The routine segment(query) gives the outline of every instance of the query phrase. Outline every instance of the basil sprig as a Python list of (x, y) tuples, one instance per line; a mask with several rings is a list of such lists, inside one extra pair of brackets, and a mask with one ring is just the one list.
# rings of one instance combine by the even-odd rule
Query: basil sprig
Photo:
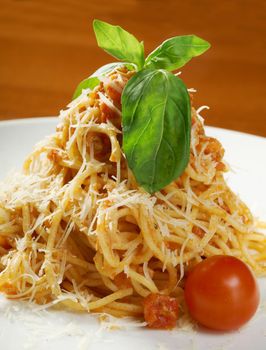
[(128, 70), (132, 70), (136, 69), (136, 66), (134, 64), (125, 62), (114, 62), (105, 65), (96, 70), (92, 75), (92, 77), (98, 76), (97, 77), (106, 75), (107, 74), (113, 70), (116, 69), (126, 66)]
[(93, 20), (93, 26), (99, 48), (100, 47), (103, 49), (114, 57), (126, 62), (130, 62), (136, 64), (139, 70), (143, 67), (144, 63), (144, 47), (143, 43), (139, 42), (133, 35), (129, 33), (119, 26), (114, 26), (102, 21), (98, 20)]
[(194, 35), (176, 36), (165, 41), (144, 60), (144, 47), (143, 42), (139, 42), (134, 36), (118, 26), (114, 26), (96, 19), (93, 24), (98, 45), (113, 56), (127, 63), (112, 63), (101, 68), (90, 77), (81, 82), (73, 96), (77, 97), (83, 89), (88, 87), (92, 89), (100, 82), (100, 78), (120, 65), (126, 65), (128, 69), (133, 69), (137, 72), (127, 83), (122, 94), (122, 116), (123, 148), (128, 164), (140, 186), (152, 193), (160, 190), (181, 175), (189, 162), (190, 150), (191, 120), (191, 110), (189, 94), (182, 80), (170, 72), (180, 68), (192, 58), (205, 52), (211, 46), (208, 42)]
[(133, 171), (139, 185), (145, 188), (148, 192), (152, 193), (157, 191), (164, 187), (174, 179), (181, 175), (186, 167), (189, 160), (190, 150), (190, 126), (191, 122), (190, 109), (190, 99), (186, 88), (182, 80), (165, 70), (145, 69), (131, 78), (124, 89), (122, 96), (123, 143), (123, 149), (126, 155), (128, 164)]
[(114, 62), (115, 63), (110, 63), (103, 66), (98, 69), (89, 77), (81, 81), (77, 87), (73, 95), (73, 99), (77, 98), (81, 94), (83, 90), (88, 89), (93, 90), (96, 86), (100, 84), (100, 79), (107, 74), (113, 70), (117, 68), (120, 68), (126, 66), (128, 70), (132, 70), (137, 69), (135, 65), (130, 63)]
[(98, 77), (92, 76), (81, 81), (77, 87), (73, 95), (73, 99), (75, 99), (81, 94), (83, 90), (88, 89), (93, 90), (98, 84), (99, 86), (100, 81)]
[(181, 68), (183, 66), (194, 57), (200, 55), (210, 48), (210, 44), (204, 40), (194, 35), (187, 35), (185, 36), (179, 36), (171, 38), (165, 41), (151, 53), (148, 56), (145, 61), (145, 67), (154, 68), (162, 68), (171, 71)]

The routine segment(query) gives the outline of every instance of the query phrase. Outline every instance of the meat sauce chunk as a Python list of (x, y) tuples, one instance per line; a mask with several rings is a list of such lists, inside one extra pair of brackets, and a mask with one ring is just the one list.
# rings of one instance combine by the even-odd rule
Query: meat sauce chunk
[(149, 328), (160, 329), (171, 329), (176, 326), (176, 322), (178, 318), (178, 302), (176, 298), (169, 297), (169, 296), (152, 293), (147, 296), (144, 300), (144, 318)]

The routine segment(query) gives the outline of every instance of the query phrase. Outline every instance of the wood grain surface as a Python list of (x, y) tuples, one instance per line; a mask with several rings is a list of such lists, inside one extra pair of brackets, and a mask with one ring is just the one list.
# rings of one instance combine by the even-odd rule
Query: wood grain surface
[(233, 1), (203, 0), (164, 1), (150, 0), (104, 0), (98, 1), (78, 0), (0, 0), (0, 119), (55, 115), (70, 101), (74, 90), (79, 81), (89, 75), (98, 67), (114, 60), (97, 47), (92, 28), (92, 19), (97, 18), (122, 26), (134, 34), (139, 39), (145, 41), (146, 54), (168, 37), (185, 34), (197, 34), (212, 43), (212, 49), (202, 56), (194, 59), (182, 70), (182, 77), (188, 87), (194, 87), (198, 91), (194, 100), (195, 106), (208, 105), (212, 109), (203, 113), (207, 124), (266, 136), (266, 20), (266, 0), (237, 0)]

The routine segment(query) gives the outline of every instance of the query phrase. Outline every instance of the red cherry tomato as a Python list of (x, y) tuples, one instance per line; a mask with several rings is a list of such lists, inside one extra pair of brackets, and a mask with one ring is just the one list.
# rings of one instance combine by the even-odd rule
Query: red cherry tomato
[(259, 292), (256, 280), (253, 274), (247, 265), (237, 258), (230, 256), (214, 256), (206, 259), (199, 263), (188, 275), (185, 285), (185, 300), (188, 306), (191, 316), (199, 323), (209, 328), (217, 330), (230, 330), (237, 329), (247, 322), (255, 313), (259, 303)]

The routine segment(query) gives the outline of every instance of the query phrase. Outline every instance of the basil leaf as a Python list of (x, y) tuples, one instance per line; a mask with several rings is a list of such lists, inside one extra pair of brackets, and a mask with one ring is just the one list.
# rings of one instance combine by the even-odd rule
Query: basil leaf
[(77, 87), (75, 91), (72, 99), (74, 100), (75, 99), (80, 95), (81, 95), (83, 89), (91, 88), (89, 89), (93, 90), (98, 84), (99, 86), (100, 81), (98, 77), (94, 76), (91, 76), (81, 81)]
[(146, 59), (145, 63), (145, 67), (151, 68), (155, 68), (164, 69), (171, 71), (175, 70), (185, 65), (192, 58), (200, 55), (210, 48), (210, 44), (206, 41), (194, 35), (188, 35), (184, 36), (177, 36), (169, 39), (165, 41), (150, 54)]
[(72, 99), (74, 99), (81, 95), (83, 89), (85, 89), (89, 88), (92, 90), (98, 85), (100, 84), (100, 77), (105, 75), (107, 74), (116, 68), (120, 68), (121, 67), (126, 66), (126, 68), (130, 70), (134, 70), (136, 68), (133, 64), (127, 63), (117, 62), (113, 62), (115, 63), (110, 63), (105, 65), (101, 67), (97, 70), (89, 77), (80, 82), (78, 86), (75, 91)]
[(144, 62), (144, 48), (143, 43), (140, 43), (134, 36), (123, 29), (119, 26), (114, 26), (102, 21), (98, 20), (94, 20), (93, 25), (94, 30), (96, 37), (99, 48), (100, 47), (113, 56), (118, 59), (124, 61), (133, 63), (137, 65), (138, 69), (142, 69)]
[(190, 154), (191, 109), (189, 95), (185, 86), (181, 79), (170, 73), (164, 70), (145, 69), (139, 72), (130, 79), (124, 89), (122, 98), (123, 149), (127, 159), (128, 164), (134, 175), (139, 185), (143, 186), (150, 193), (160, 190), (182, 174), (188, 163)]
[(133, 64), (122, 62), (112, 62), (114, 63), (110, 63), (103, 66), (98, 69), (91, 75), (92, 77), (97, 76), (97, 77), (106, 75), (107, 74), (113, 70), (117, 68), (125, 67), (129, 70), (133, 70), (136, 69), (135, 65)]

